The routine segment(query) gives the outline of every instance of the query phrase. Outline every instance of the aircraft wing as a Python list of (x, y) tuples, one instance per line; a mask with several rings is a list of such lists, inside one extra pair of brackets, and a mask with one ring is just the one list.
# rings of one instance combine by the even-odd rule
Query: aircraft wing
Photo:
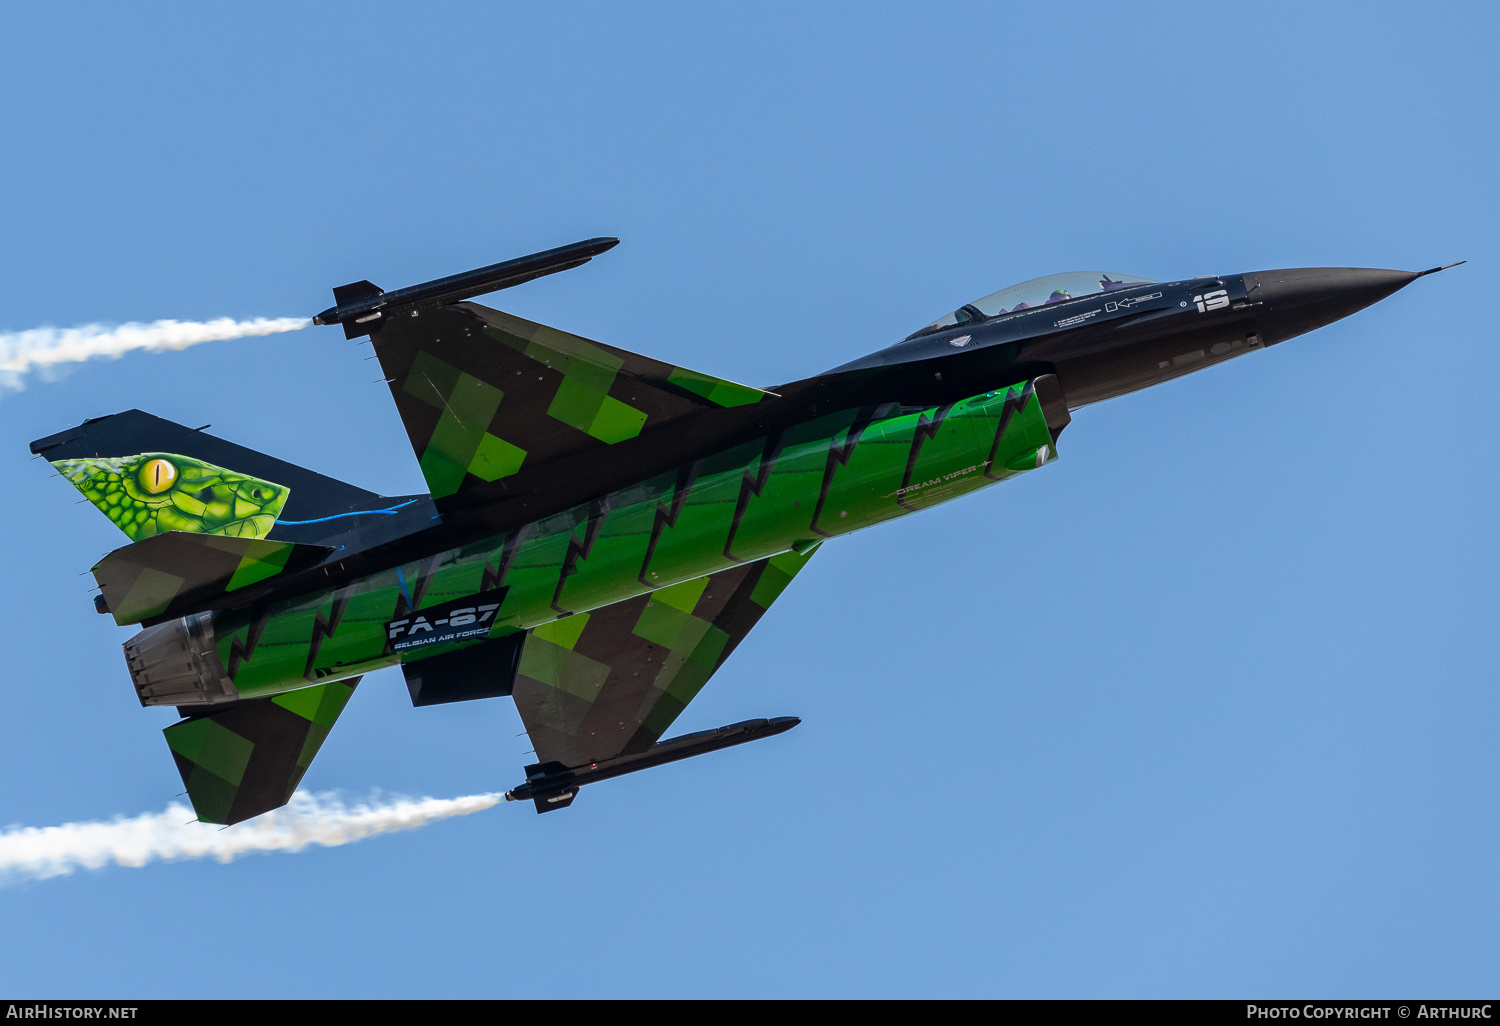
[[(583, 614), (572, 615), (530, 631), (522, 648), (512, 694), (536, 752), (537, 764), (526, 767), (529, 780), (649, 751), (815, 552), (815, 546), (802, 553), (790, 552), (742, 565)], [(535, 799), (539, 813), (568, 806), (576, 794), (576, 787), (550, 799)]]
[(506, 495), (508, 478), (561, 458), (627, 441), (654, 427), (705, 412), (757, 403), (773, 394), (651, 359), (467, 301), (442, 307), (402, 310), (385, 317), (371, 339), (434, 501), (444, 513), (478, 500)]

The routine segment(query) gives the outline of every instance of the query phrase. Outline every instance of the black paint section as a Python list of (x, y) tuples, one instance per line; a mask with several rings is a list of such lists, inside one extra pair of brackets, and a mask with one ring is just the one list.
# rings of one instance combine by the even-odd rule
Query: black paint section
[(519, 633), (483, 642), (441, 655), (402, 664), (402, 669), (414, 707), (506, 696), (512, 692), (526, 633)]

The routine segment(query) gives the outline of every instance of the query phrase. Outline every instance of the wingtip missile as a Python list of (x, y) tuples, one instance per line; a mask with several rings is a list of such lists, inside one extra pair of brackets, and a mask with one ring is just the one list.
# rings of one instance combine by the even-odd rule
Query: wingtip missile
[(556, 762), (527, 766), (527, 782), (506, 792), (504, 801), (532, 800), (540, 813), (567, 807), (584, 785), (786, 732), (801, 723), (800, 717), (783, 716), (748, 720), (659, 742), (645, 751), (579, 767), (567, 768)]
[(387, 292), (365, 280), (334, 288), (335, 305), (315, 315), (311, 320), (318, 325), (342, 324), (347, 338), (354, 338), (374, 331), (383, 317), (397, 309), (443, 305), (521, 284), (539, 277), (578, 267), (619, 244), (619, 238), (600, 237), (494, 264), (401, 289)]

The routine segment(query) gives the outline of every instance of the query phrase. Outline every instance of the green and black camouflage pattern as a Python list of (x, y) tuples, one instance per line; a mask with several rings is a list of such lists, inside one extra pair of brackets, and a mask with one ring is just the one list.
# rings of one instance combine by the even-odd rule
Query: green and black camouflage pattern
[(455, 509), (503, 492), (494, 485), (526, 468), (634, 438), (647, 429), (706, 410), (731, 408), (761, 401), (768, 393), (647, 358), (469, 302), (442, 308), (415, 310), (390, 318), (372, 338), (376, 352), (432, 496), (441, 509)]
[[(438, 686), (443, 665), (489, 669), (474, 696), (511, 693), (536, 747), (539, 773), (647, 753), (823, 541), (953, 499), (1049, 462), (1072, 409), (1147, 387), (1291, 338), (1377, 301), (1427, 273), (1362, 268), (1301, 268), (1164, 282), (1080, 272), (1017, 304), (969, 304), (898, 342), (820, 375), (766, 391), (707, 376), (460, 300), (583, 263), (618, 240), (596, 239), (388, 293), (364, 281), (335, 290), (335, 306), (314, 319), (371, 339), (431, 494), (389, 500), (136, 411), (91, 421), (32, 444), (134, 541), (95, 567), (105, 606), (120, 621), (152, 624), (132, 666), (141, 696), (233, 701), (165, 731), (201, 819), (233, 823), (286, 802), (363, 672), (430, 659), (433, 705), (466, 692)], [(299, 514), (279, 521), (289, 489), (242, 472), (297, 482)]]
[(1029, 383), (936, 408), (885, 407), (838, 411), (764, 437), (497, 536), (436, 553), (350, 582), (214, 614), (218, 658), (242, 697), (260, 697), (321, 680), (357, 675), (398, 662), (385, 626), (412, 613), (501, 588), (505, 593), (489, 637), (530, 629), (832, 538), (964, 495), (1048, 462), (1054, 445), (1039, 401)]
[[(467, 303), (389, 320), (373, 339), (442, 520), (505, 501), (524, 509), (594, 454), (632, 445), (629, 466), (650, 465), (652, 449), (714, 436), (714, 424), (732, 424), (739, 441), (503, 530), (349, 578), (340, 548), (267, 539), (287, 490), (169, 453), (60, 462), (139, 536), (95, 567), (105, 606), (119, 623), (158, 623), (209, 609), (206, 635), (237, 701), (167, 728), (166, 735), (201, 820), (234, 823), (285, 803), (362, 674), (403, 661), (409, 664), (526, 632), (510, 690), (542, 764), (577, 767), (646, 751), (660, 738), (823, 541), (958, 497), (1046, 463), (1055, 451), (1046, 413), (1031, 381), (941, 404), (884, 403), (831, 409), (789, 421), (742, 415), (778, 401), (774, 394), (701, 375)], [(392, 625), (484, 595), (499, 604), (484, 636), (397, 654)], [(178, 484), (249, 490), (264, 506), (192, 505)], [(163, 528), (190, 513), (192, 531)]]
[(354, 691), (358, 678), (344, 681), (314, 685), (272, 697), (239, 702), (225, 709), (191, 717), (168, 727), (163, 732), (200, 822), (232, 825), (286, 804)]
[(540, 763), (555, 762), (574, 768), (645, 750), (656, 742), (739, 644), (816, 550), (816, 543), (801, 552), (789, 552), (685, 582), (533, 628), (526, 639), (512, 694)]
[(222, 537), (173, 531), (151, 537), (109, 554), (92, 569), (106, 606), (120, 625), (187, 614), (214, 607), (222, 598), (280, 575), (314, 567), (333, 550), (326, 547), (240, 537)]
[[(234, 823), (285, 803), (362, 673), (527, 632), (510, 690), (541, 763), (574, 768), (648, 750), (664, 733), (823, 541), (957, 497), (1046, 463), (1055, 449), (1046, 414), (1032, 384), (1027, 382), (946, 404), (911, 407), (893, 403), (838, 409), (762, 432), (721, 450), (517, 527), (336, 584), (317, 584), (333, 547), (173, 530), (148, 535), (106, 557), (94, 570), (107, 608), (120, 623), (150, 623), (211, 609), (213, 650), (239, 701), (167, 728), (166, 736), (201, 819)], [(433, 310), (380, 331), (375, 344), (390, 367), (404, 343), (405, 370), (391, 385), (429, 484), (450, 510), (485, 501), (483, 488), (504, 487), (523, 465), (544, 471), (590, 451), (633, 441), (648, 423), (683, 431), (765, 401), (771, 394), (690, 373), (491, 311)], [(481, 595), (499, 604), (485, 638), (396, 654), (390, 624)], [(268, 531), (255, 512), (234, 524), (218, 511), (197, 528)], [(138, 479), (161, 453), (110, 462)], [(143, 534), (168, 520), (142, 520)], [(434, 321), (445, 329), (423, 342)]]

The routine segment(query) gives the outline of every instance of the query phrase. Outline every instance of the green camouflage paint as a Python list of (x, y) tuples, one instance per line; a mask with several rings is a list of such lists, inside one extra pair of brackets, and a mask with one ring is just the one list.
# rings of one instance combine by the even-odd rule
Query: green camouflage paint
[(636, 354), (505, 313), (468, 303), (453, 308), (417, 311), (390, 319), (373, 338), (374, 346), (428, 487), (439, 508), (460, 508), (477, 499), (482, 502), (489, 486), (528, 469), (571, 455), (628, 441), (647, 429), (712, 410), (751, 405), (770, 398), (770, 393)]
[(239, 703), (173, 724), (163, 731), (199, 821), (218, 824), (233, 824), (286, 804), (351, 696), (358, 680), (315, 685), (271, 698)]
[(540, 763), (556, 761), (568, 766), (580, 766), (650, 749), (703, 687), (817, 550), (816, 542), (800, 552), (791, 551), (644, 594), (599, 609), (558, 619), (530, 630), (522, 650), (512, 695)]
[(148, 453), (129, 457), (58, 460), (51, 464), (134, 542), (173, 531), (263, 540), (269, 534), (289, 495), (288, 488), (176, 454)]
[[(301, 597), (215, 614), (214, 630), (219, 656), (241, 697), (253, 698), (356, 675), (401, 661), (391, 650), (384, 625), (412, 612), (499, 587), (507, 589), (490, 634), (492, 638), (597, 609), (781, 553), (807, 553), (814, 543), (944, 502), (1045, 463), (1054, 452), (1040, 403), (1028, 383), (940, 407), (913, 409), (893, 406), (840, 411), (698, 461), (684, 472), (664, 474), (508, 533)], [(471, 641), (422, 648), (421, 657), (437, 656)]]

